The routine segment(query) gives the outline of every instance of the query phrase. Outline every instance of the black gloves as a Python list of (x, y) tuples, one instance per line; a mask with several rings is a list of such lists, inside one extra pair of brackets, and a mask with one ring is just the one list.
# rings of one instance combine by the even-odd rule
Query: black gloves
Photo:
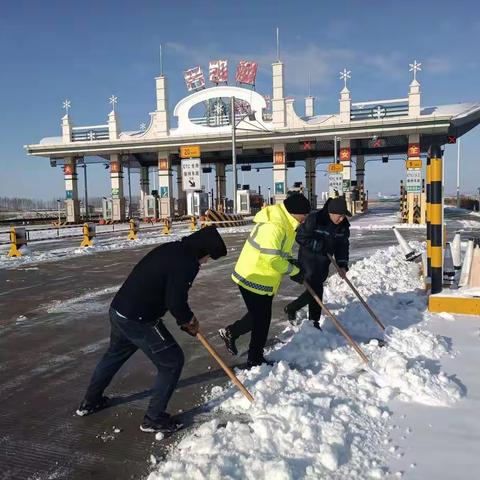
[(195, 316), (193, 316), (190, 322), (181, 325), (180, 328), (184, 331), (190, 335), (195, 337), (197, 334), (199, 330), (199, 323)]
[(302, 270), (301, 269), (298, 273), (290, 277), (292, 281), (297, 282), (295, 283), (303, 284), (304, 280), (304, 274)]
[(298, 268), (301, 269), (301, 266), (299, 260), (292, 258), (288, 258), (288, 262)]

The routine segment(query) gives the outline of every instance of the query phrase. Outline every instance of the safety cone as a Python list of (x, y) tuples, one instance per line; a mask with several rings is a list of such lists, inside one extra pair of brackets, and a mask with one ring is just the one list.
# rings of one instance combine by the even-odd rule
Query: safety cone
[(444, 286), (452, 286), (454, 282), (455, 278), (455, 272), (454, 265), (451, 252), (451, 246), (448, 241), (444, 250), (443, 269), (443, 282)]
[(480, 246), (476, 245), (474, 248), (472, 258), (470, 273), (468, 285), (471, 288), (476, 288), (480, 287)]
[(411, 249), (406, 241), (398, 230), (394, 227), (393, 228), (394, 232), (398, 242), (402, 250), (402, 251), (405, 255), (405, 259), (408, 261), (412, 261), (419, 257), (422, 253), (418, 253)]
[(473, 256), (474, 244), (474, 240), (470, 239), (468, 242), (467, 249), (464, 258), (460, 276), (459, 285), (460, 287), (467, 286), (469, 281), (471, 265)]
[(455, 271), (456, 270), (461, 270), (462, 263), (461, 256), (461, 237), (460, 233), (456, 232), (453, 240), (450, 245), (452, 258)]

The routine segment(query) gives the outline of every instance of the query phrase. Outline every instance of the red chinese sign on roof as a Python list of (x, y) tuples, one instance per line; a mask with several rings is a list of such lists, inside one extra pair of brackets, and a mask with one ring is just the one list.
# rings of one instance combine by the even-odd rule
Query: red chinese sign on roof
[(255, 83), (256, 76), (258, 64), (252, 61), (240, 60), (237, 66), (236, 75), (236, 82), (245, 84), (254, 85)]
[(251, 113), (251, 107), (249, 103), (247, 101), (239, 99), (235, 99), (235, 113), (237, 114), (246, 115)]
[(184, 72), (184, 77), (185, 81), (188, 91), (192, 91), (201, 89), (205, 87), (205, 78), (200, 66), (198, 66), (188, 70)]
[(228, 64), (227, 60), (218, 60), (214, 61), (209, 61), (209, 78), (210, 82), (218, 84), (219, 83), (228, 81)]

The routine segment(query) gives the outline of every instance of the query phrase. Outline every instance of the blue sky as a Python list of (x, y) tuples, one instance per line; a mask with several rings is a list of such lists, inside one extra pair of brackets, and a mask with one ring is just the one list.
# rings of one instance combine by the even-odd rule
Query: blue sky
[[(257, 60), (260, 66), (256, 89), (262, 93), (271, 93), (271, 64), (275, 56), (275, 27), (280, 27), (282, 59), (285, 63), (286, 94), (296, 98), (296, 109), (301, 115), (310, 71), (312, 93), (316, 98), (316, 113), (338, 112), (338, 95), (342, 85), (337, 73), (345, 67), (353, 72), (349, 85), (354, 101), (405, 97), (411, 77), (407, 65), (415, 59), (422, 62), (423, 70), (418, 77), (421, 83), (423, 106), (480, 100), (480, 60), (478, 47), (480, 34), (480, 7), (477, 1), (391, 0), (241, 1), (95, 1), (85, 0), (81, 2), (1, 0), (0, 29), (0, 196), (21, 196), (35, 198), (65, 197), (61, 170), (50, 168), (48, 159), (30, 158), (24, 152), (23, 145), (38, 142), (42, 137), (59, 135), (63, 101), (66, 97), (72, 101), (71, 117), (76, 125), (104, 124), (109, 110), (108, 97), (114, 93), (119, 99), (117, 107), (123, 129), (137, 129), (141, 122), (148, 123), (148, 113), (154, 109), (154, 78), (159, 72), (159, 44), (164, 44), (165, 60), (164, 68), (169, 84), (170, 108), (187, 93), (183, 82), (182, 70), (198, 64), (207, 69), (209, 59), (229, 58), (231, 70), (239, 58)], [(473, 191), (480, 186), (479, 150), (480, 131), (478, 127), (462, 138), (462, 190)], [(368, 163), (366, 181), (370, 192), (396, 192), (404, 171), (402, 162)], [(99, 166), (89, 169), (89, 194), (101, 196), (109, 191), (108, 172)], [(446, 148), (446, 192), (455, 192), (456, 146)], [(257, 178), (247, 171), (244, 182), (268, 187), (272, 176), (266, 172)], [(304, 170), (297, 167), (290, 177), (290, 181), (301, 179)], [(317, 190), (326, 190), (326, 177), (318, 176)], [(138, 177), (134, 176), (134, 194), (137, 190)]]

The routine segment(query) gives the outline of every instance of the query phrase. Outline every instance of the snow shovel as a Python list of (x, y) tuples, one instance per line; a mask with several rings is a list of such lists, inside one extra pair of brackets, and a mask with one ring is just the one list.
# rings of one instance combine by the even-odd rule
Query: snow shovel
[(330, 311), (320, 299), (316, 293), (308, 283), (309, 282), (304, 281), (303, 284), (321, 308), (325, 311), (341, 334), (345, 337), (349, 344), (353, 347), (365, 364), (363, 369), (371, 374), (375, 380), (377, 384), (381, 387), (390, 385), (389, 383), (382, 374), (379, 373), (372, 369), (366, 356), (359, 346), (348, 333), (336, 318), (334, 314)]
[(231, 380), (248, 400), (252, 403), (254, 402), (253, 397), (236, 376), (233, 371), (229, 368), (218, 354), (205, 338), (199, 331), (196, 336), (201, 343), (214, 358), (224, 371)]
[(334, 315), (325, 305), (307, 281), (304, 280), (303, 284), (312, 296), (322, 309), (324, 311), (325, 311), (332, 321), (335, 326), (348, 342), (354, 349), (365, 363), (368, 364), (368, 359), (357, 343), (353, 339), (344, 328)]
[(327, 252), (327, 255), (331, 262), (334, 266), (341, 277), (349, 286), (365, 308), (371, 316), (374, 321), (379, 325), (382, 330), (385, 330), (385, 326), (383, 324), (367, 303), (363, 298), (358, 291), (347, 277), (342, 275), (340, 267), (330, 253)]

